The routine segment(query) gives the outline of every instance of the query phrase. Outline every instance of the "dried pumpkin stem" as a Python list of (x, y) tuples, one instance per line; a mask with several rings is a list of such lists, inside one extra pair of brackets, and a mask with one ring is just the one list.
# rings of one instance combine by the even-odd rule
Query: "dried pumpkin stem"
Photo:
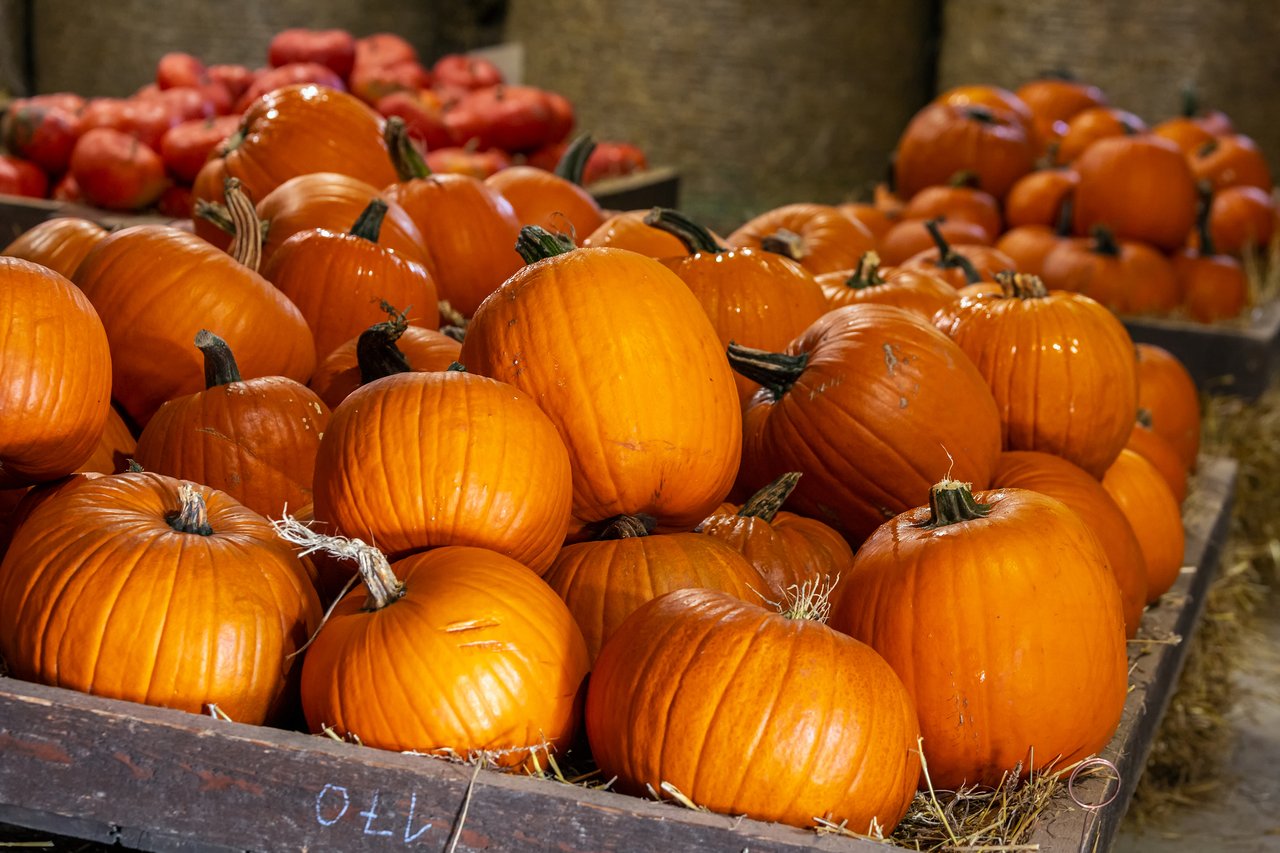
[(1045, 298), (1049, 295), (1040, 277), (1031, 274), (1017, 273), (1005, 270), (997, 273), (996, 278), (1006, 298), (1015, 298), (1023, 300)]
[(621, 515), (607, 521), (601, 532), (595, 539), (600, 541), (642, 537), (650, 535), (656, 525), (656, 520), (652, 516), (638, 514), (636, 515)]
[(554, 234), (539, 226), (523, 226), (520, 231), (515, 248), (527, 264), (569, 252), (575, 248), (572, 238), (563, 234)]
[(779, 606), (779, 612), (788, 619), (810, 621), (826, 624), (830, 611), (830, 598), (839, 579), (825, 575), (820, 578), (810, 579), (799, 585), (792, 585), (783, 591), (783, 600)]
[(809, 253), (803, 236), (783, 227), (778, 230), (762, 238), (761, 243), (761, 248), (766, 251), (783, 256), (798, 262), (804, 259)]
[(400, 181), (406, 182), (416, 178), (428, 178), (432, 173), (424, 157), (410, 137), (403, 119), (397, 116), (393, 116), (386, 119), (383, 136), (394, 167)]
[(579, 186), (583, 186), (583, 178), (588, 160), (597, 147), (597, 143), (589, 133), (584, 133), (575, 138), (567, 147), (554, 169), (556, 175)]
[(441, 327), (440, 332), (446, 336), (452, 338), (460, 343), (464, 342), (466, 331), (465, 326), (452, 324)]
[(986, 517), (991, 512), (991, 505), (978, 503), (972, 493), (971, 484), (948, 479), (940, 482), (932, 487), (930, 493), (930, 517), (917, 525), (923, 529), (934, 529)]
[(203, 354), (205, 380), (206, 390), (236, 382), (240, 382), (242, 378), (232, 351), (224, 339), (205, 329), (200, 329), (196, 335), (193, 343)]
[(940, 229), (942, 218), (934, 218), (925, 221), (924, 225), (934, 241), (939, 253), (937, 267), (941, 269), (961, 268), (968, 284), (973, 284), (981, 281), (981, 276), (968, 258), (962, 254), (955, 251), (945, 238)]
[(750, 517), (759, 518), (769, 522), (773, 520), (798, 483), (802, 475), (801, 472), (789, 472), (782, 475), (772, 482), (755, 493), (745, 502), (737, 513), (738, 517)]
[(380, 237), (381, 228), (388, 209), (387, 203), (379, 198), (373, 198), (359, 216), (350, 230), (350, 234), (377, 243)]
[(375, 547), (355, 538), (321, 534), (311, 529), (295, 518), (285, 513), (282, 519), (271, 521), (279, 537), (301, 548), (300, 557), (319, 551), (338, 558), (355, 561), (361, 578), (368, 592), (363, 610), (375, 611), (387, 606), (404, 595), (404, 586), (396, 577), (385, 554)]
[(232, 225), (233, 240), (227, 252), (243, 265), (256, 272), (261, 264), (263, 239), (262, 223), (258, 218), (254, 204), (242, 187), (240, 180), (234, 177), (226, 179), (224, 191), (229, 215)]
[(389, 320), (371, 326), (359, 335), (357, 342), (357, 363), (360, 373), (360, 380), (363, 385), (381, 378), (401, 373), (411, 372), (412, 368), (404, 354), (396, 344), (407, 328), (406, 314), (399, 312), (384, 302), (382, 307), (389, 312)]
[(714, 254), (727, 251), (717, 241), (710, 231), (675, 209), (659, 207), (654, 207), (644, 218), (643, 223), (673, 235), (683, 243), (690, 254), (702, 252)]
[(1209, 226), (1209, 221), (1212, 208), (1213, 194), (1213, 187), (1211, 181), (1205, 180), (1198, 183), (1198, 201), (1196, 227), (1200, 245), (1199, 250), (1200, 257), (1211, 257), (1217, 254), (1216, 246), (1213, 240)]
[(1111, 257), (1119, 257), (1121, 249), (1112, 231), (1104, 225), (1097, 225), (1090, 231), (1094, 241), (1092, 248), (1093, 252)]
[(209, 523), (206, 501), (203, 494), (192, 484), (183, 482), (179, 487), (178, 494), (180, 505), (178, 510), (166, 516), (166, 520), (173, 530), (182, 533), (205, 536), (212, 535), (214, 531)]
[(881, 262), (880, 256), (874, 251), (868, 251), (862, 255), (853, 274), (844, 282), (846, 286), (856, 290), (860, 290), (885, 284), (886, 280), (880, 275), (879, 270)]
[(809, 359), (809, 353), (791, 355), (750, 348), (731, 342), (726, 349), (730, 365), (737, 373), (759, 384), (770, 391), (775, 399), (779, 399), (787, 393), (803, 372)]
[(1154, 421), (1153, 414), (1150, 409), (1141, 406), (1137, 411), (1136, 418), (1136, 422), (1144, 428), (1151, 429)]

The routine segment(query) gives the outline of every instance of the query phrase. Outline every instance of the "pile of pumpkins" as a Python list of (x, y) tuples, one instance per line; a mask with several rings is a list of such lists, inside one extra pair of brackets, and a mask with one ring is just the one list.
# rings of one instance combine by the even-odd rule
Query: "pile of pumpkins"
[[(1179, 574), (1184, 546), (1180, 509), (1199, 444), (1200, 404), (1186, 369), (1167, 351), (1134, 345), (1111, 310), (1085, 294), (1054, 290), (986, 247), (938, 242), (890, 267), (885, 237), (840, 207), (799, 202), (766, 212), (721, 237), (673, 209), (604, 212), (569, 178), (527, 167), (487, 178), (431, 173), (402, 127), (343, 93), (303, 84), (271, 92), (249, 109), (240, 143), (204, 167), (193, 231), (149, 223), (109, 232), (74, 217), (49, 220), (20, 237), (0, 256), (0, 517), (7, 529), (0, 572), (0, 653), (13, 676), (105, 696), (259, 723), (352, 735), (371, 748), (484, 755), (492, 764), (524, 768), (559, 750), (586, 751), (625, 794), (674, 789), (711, 810), (810, 827), (818, 818), (861, 832), (891, 830), (921, 784), (921, 749), (935, 786), (996, 785), (1005, 773), (1069, 764), (1100, 750), (1116, 732), (1127, 691), (1126, 639)], [(585, 137), (565, 154), (567, 175), (591, 147)]]

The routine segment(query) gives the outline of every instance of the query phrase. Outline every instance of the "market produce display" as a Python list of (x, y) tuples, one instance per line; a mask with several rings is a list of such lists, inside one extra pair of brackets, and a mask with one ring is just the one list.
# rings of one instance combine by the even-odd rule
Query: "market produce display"
[[(0, 336), (0, 576), (0, 655), (15, 676), (101, 695), (324, 734), (376, 748), (454, 756), (525, 771), (573, 753), (631, 795), (677, 795), (711, 810), (811, 828), (818, 820), (860, 833), (893, 831), (920, 785), (992, 787), (1046, 765), (1067, 766), (1101, 750), (1116, 733), (1127, 690), (1126, 641), (1179, 576), (1185, 544), (1180, 507), (1199, 453), (1200, 399), (1174, 354), (1132, 341), (1117, 312), (1227, 321), (1251, 307), (1240, 259), (1273, 235), (1270, 173), (1222, 116), (1145, 125), (1084, 84), (1039, 80), (1015, 92), (976, 84), (942, 94), (904, 128), (893, 183), (868, 203), (786, 203), (717, 234), (676, 209), (605, 211), (582, 188), (604, 146), (572, 133), (573, 107), (553, 92), (506, 84), (488, 62), (450, 56), (428, 67), (397, 37), (297, 30), (279, 34), (261, 73), (166, 55), (153, 88), (117, 103), (38, 95), (10, 107), (4, 144), (51, 176), (64, 197), (124, 211), (184, 197), (192, 229), (150, 224), (107, 231), (85, 219), (55, 218), (18, 237), (0, 258), (7, 332)], [(453, 147), (467, 166), (447, 173), (432, 156)], [(473, 158), (498, 150), (510, 166), (492, 173)]]

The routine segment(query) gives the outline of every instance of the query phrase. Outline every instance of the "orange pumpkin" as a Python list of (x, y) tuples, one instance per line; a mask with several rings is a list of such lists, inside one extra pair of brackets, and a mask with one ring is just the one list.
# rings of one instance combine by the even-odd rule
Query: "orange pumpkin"
[(1014, 114), (1030, 132), (1034, 117), (1030, 108), (1015, 92), (997, 86), (985, 84), (974, 84), (954, 87), (940, 94), (935, 98), (935, 102), (964, 106), (976, 106), (1005, 111)]
[(873, 202), (848, 202), (837, 205), (837, 209), (843, 214), (865, 226), (872, 235), (878, 246), (889, 231), (902, 217), (901, 208), (888, 213)]
[(1098, 226), (1090, 238), (1061, 239), (1044, 257), (1040, 273), (1047, 288), (1083, 294), (1117, 312), (1124, 314), (1168, 314), (1181, 302), (1181, 293), (1174, 267), (1164, 255), (1151, 246), (1135, 240), (1117, 239), (1108, 228)]
[(903, 218), (907, 219), (959, 221), (972, 222), (982, 227), (987, 234), (993, 236), (1001, 233), (1004, 229), (999, 203), (991, 194), (962, 183), (969, 176), (961, 174), (959, 181), (955, 179), (947, 185), (926, 187), (914, 195), (906, 204), (903, 210)]
[(1151, 463), (1164, 479), (1179, 506), (1185, 500), (1188, 489), (1188, 472), (1177, 451), (1167, 439), (1153, 429), (1153, 415), (1145, 409), (1140, 408), (1126, 447), (1134, 451)]
[(1121, 136), (1133, 136), (1147, 132), (1146, 123), (1135, 114), (1115, 107), (1099, 106), (1082, 110), (1067, 121), (1066, 129), (1057, 143), (1054, 154), (1054, 162), (1059, 165), (1070, 165), (1095, 142), (1105, 138)]
[(1085, 109), (1108, 104), (1106, 96), (1098, 87), (1068, 78), (1045, 77), (1023, 84), (1014, 92), (1032, 111), (1034, 134), (1038, 152), (1043, 153), (1049, 150), (1066, 131), (1067, 123), (1073, 116)]
[(1073, 230), (1078, 235), (1089, 235), (1099, 224), (1108, 227), (1117, 238), (1147, 242), (1162, 250), (1171, 251), (1182, 245), (1195, 223), (1197, 191), (1191, 169), (1182, 153), (1170, 141), (1148, 135), (1103, 138), (1090, 146), (1075, 162), (1074, 167), (1080, 178), (1074, 196)]
[(1226, 254), (1219, 254), (1210, 230), (1209, 221), (1213, 193), (1206, 182), (1202, 185), (1205, 195), (1201, 205), (1197, 223), (1198, 247), (1182, 249), (1173, 256), (1172, 264), (1183, 306), (1191, 319), (1207, 323), (1239, 316), (1250, 303), (1250, 286), (1241, 263), (1235, 258)]
[(898, 140), (894, 162), (894, 185), (904, 198), (909, 199), (925, 187), (944, 184), (960, 171), (974, 174), (975, 186), (1002, 200), (1014, 182), (1033, 169), (1036, 151), (1026, 127), (1016, 115), (1008, 111), (981, 106), (932, 103), (916, 113)]
[(1013, 261), (1014, 269), (1021, 273), (1035, 275), (1044, 278), (1044, 266), (1046, 258), (1067, 238), (1046, 225), (1020, 225), (1005, 232), (996, 242), (995, 249), (1005, 254)]
[(1100, 750), (1114, 736), (1128, 690), (1128, 667), (1120, 593), (1097, 537), (1065, 503), (1035, 492), (1013, 489), (972, 493), (967, 484), (944, 480), (931, 490), (929, 504), (902, 514), (883, 525), (858, 551), (843, 594), (832, 609), (830, 624), (875, 648), (898, 673), (917, 707), (931, 783), (937, 788), (955, 789), (962, 785), (999, 785), (1005, 772), (1030, 773), (1033, 767), (1067, 766)]
[(137, 444), (136, 439), (128, 425), (117, 409), (111, 406), (108, 411), (106, 423), (101, 437), (91, 456), (78, 468), (76, 473), (85, 473), (89, 472), (105, 474), (123, 473), (128, 470), (130, 461), (135, 456)]
[(1276, 211), (1274, 199), (1270, 193), (1251, 186), (1236, 186), (1214, 193), (1210, 209), (1208, 227), (1212, 241), (1219, 252), (1239, 257), (1249, 251), (1265, 250), (1270, 243), (1275, 229)]
[(583, 173), (587, 160), (597, 144), (585, 134), (572, 141), (553, 172), (533, 166), (519, 165), (503, 169), (486, 178), (484, 182), (510, 202), (520, 225), (537, 225), (552, 231), (565, 231), (576, 240), (591, 234), (603, 223), (605, 217), (597, 201), (583, 187)]
[(994, 280), (998, 272), (1016, 269), (1013, 259), (993, 247), (978, 245), (955, 247), (948, 243), (936, 220), (930, 220), (925, 223), (936, 245), (909, 258), (901, 264), (901, 268), (926, 270), (948, 282), (956, 289), (985, 280)]
[(930, 321), (938, 311), (950, 305), (958, 298), (957, 291), (948, 282), (923, 269), (881, 268), (878, 254), (869, 252), (862, 257), (856, 270), (827, 273), (816, 277), (826, 298), (828, 310), (860, 302), (890, 305), (906, 309)]
[(1004, 211), (1006, 225), (1010, 229), (1025, 225), (1039, 225), (1055, 228), (1062, 223), (1064, 212), (1079, 182), (1079, 175), (1073, 169), (1042, 169), (1029, 173), (1014, 184), (1005, 200)]
[(644, 221), (650, 212), (646, 209), (621, 212), (609, 217), (594, 231), (581, 241), (582, 247), (610, 247), (630, 250), (657, 259), (683, 255), (688, 251), (682, 241), (676, 236), (649, 225)]
[(1151, 413), (1152, 429), (1167, 439), (1177, 452), (1186, 470), (1195, 470), (1200, 442), (1202, 416), (1199, 393), (1194, 380), (1182, 362), (1168, 350), (1149, 343), (1136, 343), (1135, 348), (1138, 388), (1138, 407)]
[(0, 254), (25, 259), (57, 272), (66, 278), (71, 279), (83, 258), (95, 244), (107, 235), (107, 230), (96, 223), (79, 217), (55, 217), (37, 224), (14, 239)]
[(1273, 187), (1271, 172), (1265, 156), (1251, 138), (1242, 134), (1232, 134), (1213, 138), (1198, 148), (1189, 156), (1191, 170), (1198, 184), (1206, 182), (1216, 191), (1236, 186), (1253, 186), (1269, 193)]
[(1174, 586), (1183, 564), (1185, 533), (1177, 500), (1159, 471), (1145, 458), (1133, 450), (1124, 449), (1105, 473), (1101, 483), (1121, 508), (1137, 536), (1143, 551), (1147, 572), (1148, 603), (1153, 602)]
[[(884, 264), (898, 267), (912, 257), (935, 246), (935, 240), (925, 220), (906, 219), (896, 222), (880, 242), (878, 252)], [(944, 220), (936, 221), (936, 227), (951, 246), (970, 245), (991, 245), (995, 235), (989, 233), (981, 226), (971, 222)]]
[(753, 218), (730, 234), (726, 241), (732, 247), (762, 249), (787, 255), (813, 274), (851, 268), (864, 253), (874, 248), (875, 239), (866, 227), (844, 215), (835, 206), (807, 203), (798, 203), (775, 208)]

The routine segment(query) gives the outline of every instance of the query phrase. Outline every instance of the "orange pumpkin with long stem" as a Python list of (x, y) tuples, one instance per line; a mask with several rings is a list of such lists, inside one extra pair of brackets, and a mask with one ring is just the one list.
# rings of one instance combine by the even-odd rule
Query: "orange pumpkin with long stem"
[(890, 305), (906, 309), (930, 321), (938, 311), (952, 304), (958, 297), (956, 289), (939, 277), (922, 269), (882, 268), (877, 253), (869, 252), (860, 259), (857, 269), (823, 274), (816, 278), (827, 300), (828, 310), (850, 304), (871, 303)]
[(1097, 226), (1091, 238), (1063, 239), (1044, 256), (1041, 267), (1041, 276), (1047, 288), (1083, 294), (1117, 312), (1125, 314), (1167, 314), (1177, 307), (1182, 299), (1174, 267), (1165, 256), (1151, 246), (1135, 240), (1118, 239), (1107, 227)]
[(589, 134), (582, 134), (569, 144), (553, 173), (535, 166), (519, 165), (503, 169), (485, 179), (487, 185), (497, 191), (510, 202), (520, 225), (537, 225), (549, 230), (566, 231), (577, 241), (593, 233), (606, 219), (598, 203), (581, 185), (586, 162), (597, 145)]
[(287, 509), (311, 503), (311, 487), (319, 441), (328, 424), (330, 411), (315, 393), (294, 380), (279, 376), (242, 379), (232, 351), (220, 337), (204, 329), (195, 336), (195, 347), (203, 354), (205, 390), (167, 401), (148, 422), (139, 438), (135, 457), (144, 470), (193, 481), (222, 490), (258, 513), (274, 518)]
[(68, 279), (72, 278), (80, 263), (96, 243), (107, 236), (107, 230), (97, 223), (78, 217), (56, 217), (39, 223), (16, 237), (0, 254), (24, 259), (53, 270)]
[(733, 247), (759, 249), (784, 254), (813, 274), (851, 268), (864, 253), (874, 248), (875, 239), (866, 227), (844, 215), (835, 206), (807, 203), (797, 203), (775, 208), (752, 218), (729, 235), (726, 242)]
[(1153, 430), (1167, 439), (1174, 448), (1188, 471), (1195, 470), (1200, 444), (1202, 414), (1199, 393), (1194, 380), (1183, 363), (1168, 350), (1149, 343), (1136, 343), (1135, 349), (1138, 384), (1138, 407), (1150, 411)]
[[(926, 220), (904, 219), (894, 224), (879, 243), (877, 251), (884, 264), (897, 267), (921, 252), (934, 248), (936, 244)], [(995, 237), (978, 224), (972, 222), (943, 220), (935, 220), (936, 227), (951, 246), (975, 245), (990, 246)]]
[(581, 241), (582, 247), (610, 247), (630, 250), (657, 259), (684, 255), (687, 250), (683, 242), (676, 236), (649, 225), (645, 221), (651, 210), (645, 209), (621, 212), (609, 217), (594, 231)]
[(1178, 503), (1164, 478), (1148, 460), (1133, 450), (1124, 448), (1102, 477), (1102, 484), (1122, 510), (1136, 534), (1143, 551), (1147, 573), (1147, 588), (1148, 602), (1154, 602), (1177, 582), (1183, 562), (1185, 544), (1185, 532)]
[(1197, 222), (1198, 247), (1182, 249), (1172, 257), (1172, 267), (1177, 281), (1183, 307), (1192, 319), (1207, 323), (1239, 316), (1250, 303), (1250, 285), (1241, 263), (1233, 256), (1218, 253), (1209, 226), (1213, 192), (1208, 181), (1201, 184), (1204, 190)]
[(982, 281), (992, 281), (999, 272), (1015, 269), (1014, 261), (1002, 252), (992, 247), (979, 245), (954, 247), (946, 240), (937, 220), (928, 220), (925, 225), (934, 241), (934, 246), (911, 257), (901, 264), (902, 269), (920, 268), (942, 278), (956, 288)]
[(1029, 774), (1034, 767), (1067, 766), (1104, 748), (1120, 722), (1128, 688), (1128, 666), (1120, 592), (1098, 539), (1070, 508), (1052, 497), (1016, 488), (973, 493), (967, 484), (948, 480), (932, 488), (928, 504), (903, 513), (882, 526), (858, 551), (843, 594), (832, 609), (830, 625), (871, 646), (887, 660), (911, 694), (919, 716), (925, 758), (933, 787), (955, 789), (962, 785), (999, 785), (1005, 773)]

